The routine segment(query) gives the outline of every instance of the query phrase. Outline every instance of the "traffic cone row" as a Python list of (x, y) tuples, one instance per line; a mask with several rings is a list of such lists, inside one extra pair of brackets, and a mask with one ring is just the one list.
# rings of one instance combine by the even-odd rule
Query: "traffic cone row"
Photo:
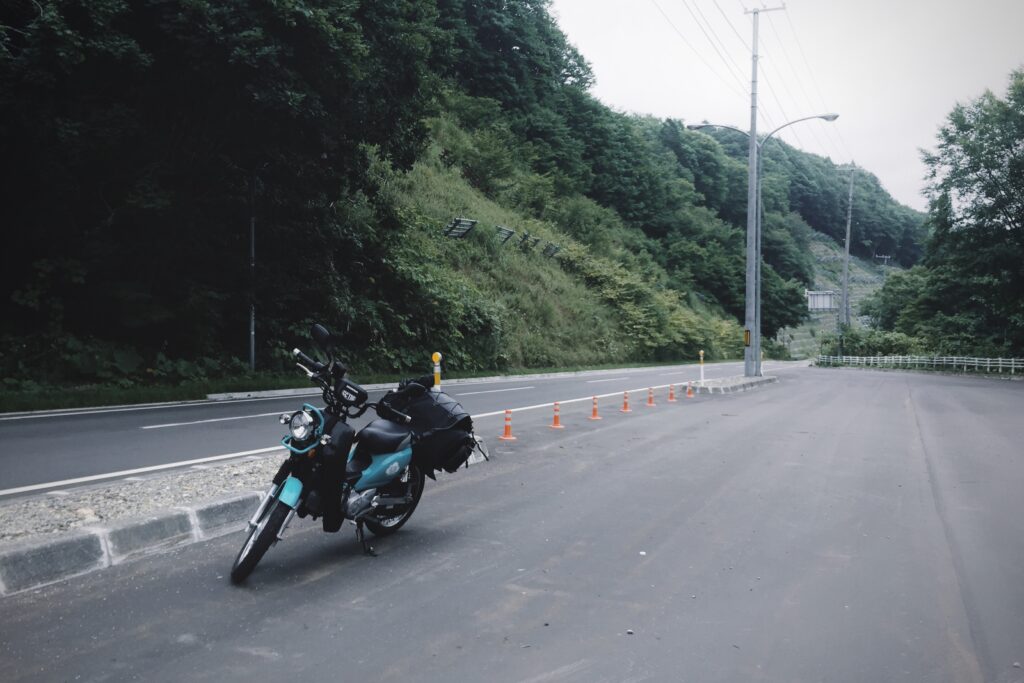
[[(513, 435), (511, 422), (512, 410), (508, 409), (505, 412), (505, 422), (504, 433), (498, 439), (505, 441), (514, 441), (518, 439)], [(554, 411), (552, 424), (548, 425), (552, 429), (564, 429), (565, 427), (560, 420), (560, 402), (554, 402), (553, 407)], [(590, 420), (603, 420), (598, 411), (598, 398), (594, 395)], [(625, 391), (623, 395), (623, 405), (620, 412), (625, 413), (632, 412), (629, 402), (629, 392)], [(647, 401), (644, 405), (648, 407), (655, 407), (653, 388), (649, 388)], [(669, 385), (668, 402), (677, 402), (673, 385)], [(686, 398), (694, 398), (692, 383), (687, 381)]]

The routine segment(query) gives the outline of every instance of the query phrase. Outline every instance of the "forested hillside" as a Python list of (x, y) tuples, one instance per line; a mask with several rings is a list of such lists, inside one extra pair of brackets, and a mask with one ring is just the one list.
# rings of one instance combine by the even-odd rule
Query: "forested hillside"
[[(271, 370), (286, 367), (286, 350), (303, 341), (310, 321), (321, 320), (345, 335), (345, 353), (357, 368), (397, 371), (423, 366), (426, 350), (444, 350), (450, 369), (473, 370), (691, 358), (702, 347), (713, 357), (735, 357), (741, 350), (747, 143), (741, 134), (692, 132), (682, 123), (614, 112), (587, 92), (594, 78), (586, 61), (559, 30), (544, 0), (308, 2), (78, 0), (9, 3), (0, 20), (0, 158), (5, 234), (0, 362), (9, 389), (32, 388), (37, 384), (171, 382), (243, 372), (247, 355), (249, 306), (257, 306), (257, 367)], [(808, 242), (815, 231), (842, 239), (847, 174), (830, 161), (779, 143), (765, 146), (764, 337), (804, 318), (803, 289), (814, 281)], [(922, 216), (894, 202), (869, 173), (859, 172), (852, 250), (858, 255), (889, 254), (909, 268), (922, 256)], [(562, 247), (553, 257), (495, 239), (498, 224)], [(455, 215), (480, 221), (467, 240), (444, 240), (440, 230)], [(256, 277), (249, 276), (249, 233), (255, 221)]]

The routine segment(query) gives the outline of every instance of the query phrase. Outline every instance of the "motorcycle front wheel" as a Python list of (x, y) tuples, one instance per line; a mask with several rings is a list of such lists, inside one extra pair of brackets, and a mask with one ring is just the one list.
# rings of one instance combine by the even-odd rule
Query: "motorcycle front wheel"
[(277, 539), (278, 534), (290, 511), (289, 506), (276, 502), (266, 510), (256, 526), (250, 532), (245, 543), (236, 558), (230, 574), (232, 583), (238, 584), (248, 577), (266, 552)]
[(383, 510), (376, 512), (365, 519), (366, 527), (376, 536), (385, 536), (396, 532), (408, 521), (417, 506), (423, 492), (425, 477), (423, 473), (418, 467), (410, 465), (405, 474), (394, 482), (377, 490), (380, 494), (392, 496), (412, 495), (412, 502), (387, 510)]

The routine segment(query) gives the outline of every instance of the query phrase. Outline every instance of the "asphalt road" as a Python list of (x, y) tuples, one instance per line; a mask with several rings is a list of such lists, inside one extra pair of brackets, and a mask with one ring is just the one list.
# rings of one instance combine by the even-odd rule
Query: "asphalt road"
[[(322, 407), (320, 396), (295, 397), (58, 412), (44, 412), (19, 416), (0, 416), (0, 498), (27, 493), (46, 488), (66, 488), (70, 480), (128, 472), (134, 470), (273, 448), (279, 443), (284, 431), (276, 419), (281, 413), (296, 410), (306, 401)], [(443, 384), (444, 390), (456, 397), (471, 414), (483, 414), (506, 409), (640, 388), (650, 385), (696, 381), (701, 374), (698, 365), (686, 365), (673, 368), (652, 368), (594, 372), (559, 378), (513, 377), (495, 381)], [(707, 379), (742, 374), (742, 363), (721, 363), (705, 365)], [(766, 363), (768, 370), (785, 368), (788, 364)], [(372, 412), (353, 425), (363, 424), (374, 416)], [(384, 392), (372, 392), (372, 401)], [(25, 492), (25, 487), (40, 487)]]
[(522, 414), (514, 445), (494, 444), (492, 461), (429, 484), (419, 510), (402, 532), (376, 543), (380, 557), (363, 557), (350, 531), (329, 536), (307, 521), (293, 527), (241, 588), (229, 585), (227, 573), (242, 536), (222, 537), (0, 601), (0, 680), (249, 681), (253, 680), (432, 681), (879, 681), (1020, 683), (1024, 648), (1024, 383), (860, 370), (799, 369), (780, 374), (780, 383), (752, 392), (708, 397), (623, 414), (608, 410), (599, 423), (573, 413), (562, 431), (549, 430), (546, 410)]

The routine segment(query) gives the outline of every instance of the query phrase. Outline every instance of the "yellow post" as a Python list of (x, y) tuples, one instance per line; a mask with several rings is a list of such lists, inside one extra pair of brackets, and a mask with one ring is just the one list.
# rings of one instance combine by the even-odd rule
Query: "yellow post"
[(433, 391), (440, 391), (441, 381), (441, 371), (440, 362), (442, 358), (442, 354), (439, 352), (434, 352), (432, 355), (432, 360), (434, 364), (434, 384)]
[(701, 386), (705, 385), (704, 384), (704, 350), (699, 350), (700, 366), (700, 378)]

